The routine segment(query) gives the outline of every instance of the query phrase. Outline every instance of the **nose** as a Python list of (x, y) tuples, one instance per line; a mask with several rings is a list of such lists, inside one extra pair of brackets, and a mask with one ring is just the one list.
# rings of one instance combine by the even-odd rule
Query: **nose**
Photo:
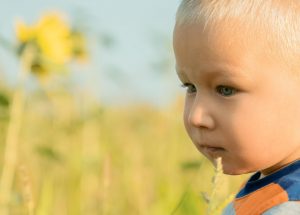
[(186, 105), (190, 107), (186, 107), (185, 114), (185, 119), (186, 123), (190, 126), (209, 129), (213, 129), (215, 125), (215, 122), (213, 117), (212, 110), (210, 107), (209, 102), (202, 99), (196, 98), (195, 97), (194, 101), (189, 101), (192, 103)]

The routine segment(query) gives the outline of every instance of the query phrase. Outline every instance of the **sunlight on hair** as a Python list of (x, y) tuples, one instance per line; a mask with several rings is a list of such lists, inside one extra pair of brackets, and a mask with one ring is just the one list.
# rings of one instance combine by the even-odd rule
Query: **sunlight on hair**
[[(300, 66), (298, 57), (300, 53), (300, 1), (294, 0), (251, 0), (247, 1), (233, 0), (182, 0), (176, 15), (176, 26), (195, 24), (202, 24), (203, 31), (207, 30), (218, 35), (223, 32), (230, 32), (231, 36), (241, 35), (243, 39), (251, 39), (255, 38), (259, 40), (264, 40), (268, 46), (267, 50), (272, 58), (274, 54), (289, 67), (289, 70), (294, 70)], [(298, 76), (298, 69), (292, 73)]]

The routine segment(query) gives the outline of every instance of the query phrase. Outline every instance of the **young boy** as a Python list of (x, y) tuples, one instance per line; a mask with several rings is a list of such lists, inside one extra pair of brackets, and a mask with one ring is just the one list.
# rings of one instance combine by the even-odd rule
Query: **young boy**
[(224, 214), (250, 215), (289, 214), (300, 214), (300, 37), (300, 0), (183, 0), (178, 10), (174, 32), (174, 49), (176, 60), (176, 69), (183, 86), (187, 88), (184, 115), (184, 121), (187, 132), (198, 150), (214, 163), (215, 158), (222, 157), (223, 173), (233, 175), (256, 172), (238, 193), (235, 199), (225, 210)]

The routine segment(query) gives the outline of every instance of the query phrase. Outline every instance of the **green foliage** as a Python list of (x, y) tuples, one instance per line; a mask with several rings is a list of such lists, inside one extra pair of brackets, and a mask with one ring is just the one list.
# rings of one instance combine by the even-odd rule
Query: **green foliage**
[(37, 153), (46, 158), (52, 161), (60, 161), (61, 159), (60, 155), (54, 150), (50, 147), (44, 146), (37, 146), (36, 151)]
[(184, 162), (181, 164), (181, 168), (184, 170), (192, 170), (199, 169), (200, 165), (201, 167), (201, 162), (198, 160), (194, 160), (196, 161), (188, 161)]
[[(88, 96), (84, 96), (80, 105), (76, 104), (76, 99), (67, 93), (59, 92), (52, 92), (48, 98), (30, 96), (27, 100), (20, 138), (23, 142), (20, 146), (19, 163), (27, 167), (27, 172), (18, 172), (14, 185), (15, 195), (22, 197), (17, 199), (12, 199), (13, 211), (18, 214), (26, 208), (29, 202), (33, 202), (35, 214), (93, 214), (116, 215), (120, 214), (145, 215), (163, 215), (168, 214), (183, 215), (205, 214), (207, 205), (199, 193), (211, 191), (212, 187), (211, 179), (214, 173), (212, 165), (198, 153), (186, 135), (180, 116), (182, 104), (175, 104), (163, 110), (159, 110), (150, 106), (145, 105), (130, 107), (105, 107), (91, 101)], [(241, 178), (225, 178), (226, 182), (220, 189), (217, 194), (225, 198), (240, 185)], [(33, 195), (31, 201), (25, 199), (29, 192)], [(26, 176), (28, 184), (23, 184), (21, 179)], [(0, 133), (0, 139), (4, 138), (5, 133)]]
[(189, 190), (187, 190), (180, 207), (177, 214), (183, 215), (188, 214), (202, 214), (203, 211), (201, 209), (206, 206), (205, 205), (201, 199), (199, 197), (195, 191)]
[(4, 107), (8, 107), (10, 102), (9, 101), (8, 96), (6, 95), (2, 92), (0, 92), (0, 106)]

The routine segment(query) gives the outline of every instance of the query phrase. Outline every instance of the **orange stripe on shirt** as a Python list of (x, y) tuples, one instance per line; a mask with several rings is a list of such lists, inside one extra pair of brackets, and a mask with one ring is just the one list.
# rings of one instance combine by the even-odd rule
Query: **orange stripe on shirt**
[(234, 207), (236, 212), (236, 215), (260, 215), (265, 211), (271, 208), (272, 207), (285, 202), (288, 201), (288, 195), (286, 191), (279, 185), (275, 183), (271, 183), (253, 192), (249, 195), (244, 196), (240, 198), (236, 198), (233, 203), (234, 203)]

